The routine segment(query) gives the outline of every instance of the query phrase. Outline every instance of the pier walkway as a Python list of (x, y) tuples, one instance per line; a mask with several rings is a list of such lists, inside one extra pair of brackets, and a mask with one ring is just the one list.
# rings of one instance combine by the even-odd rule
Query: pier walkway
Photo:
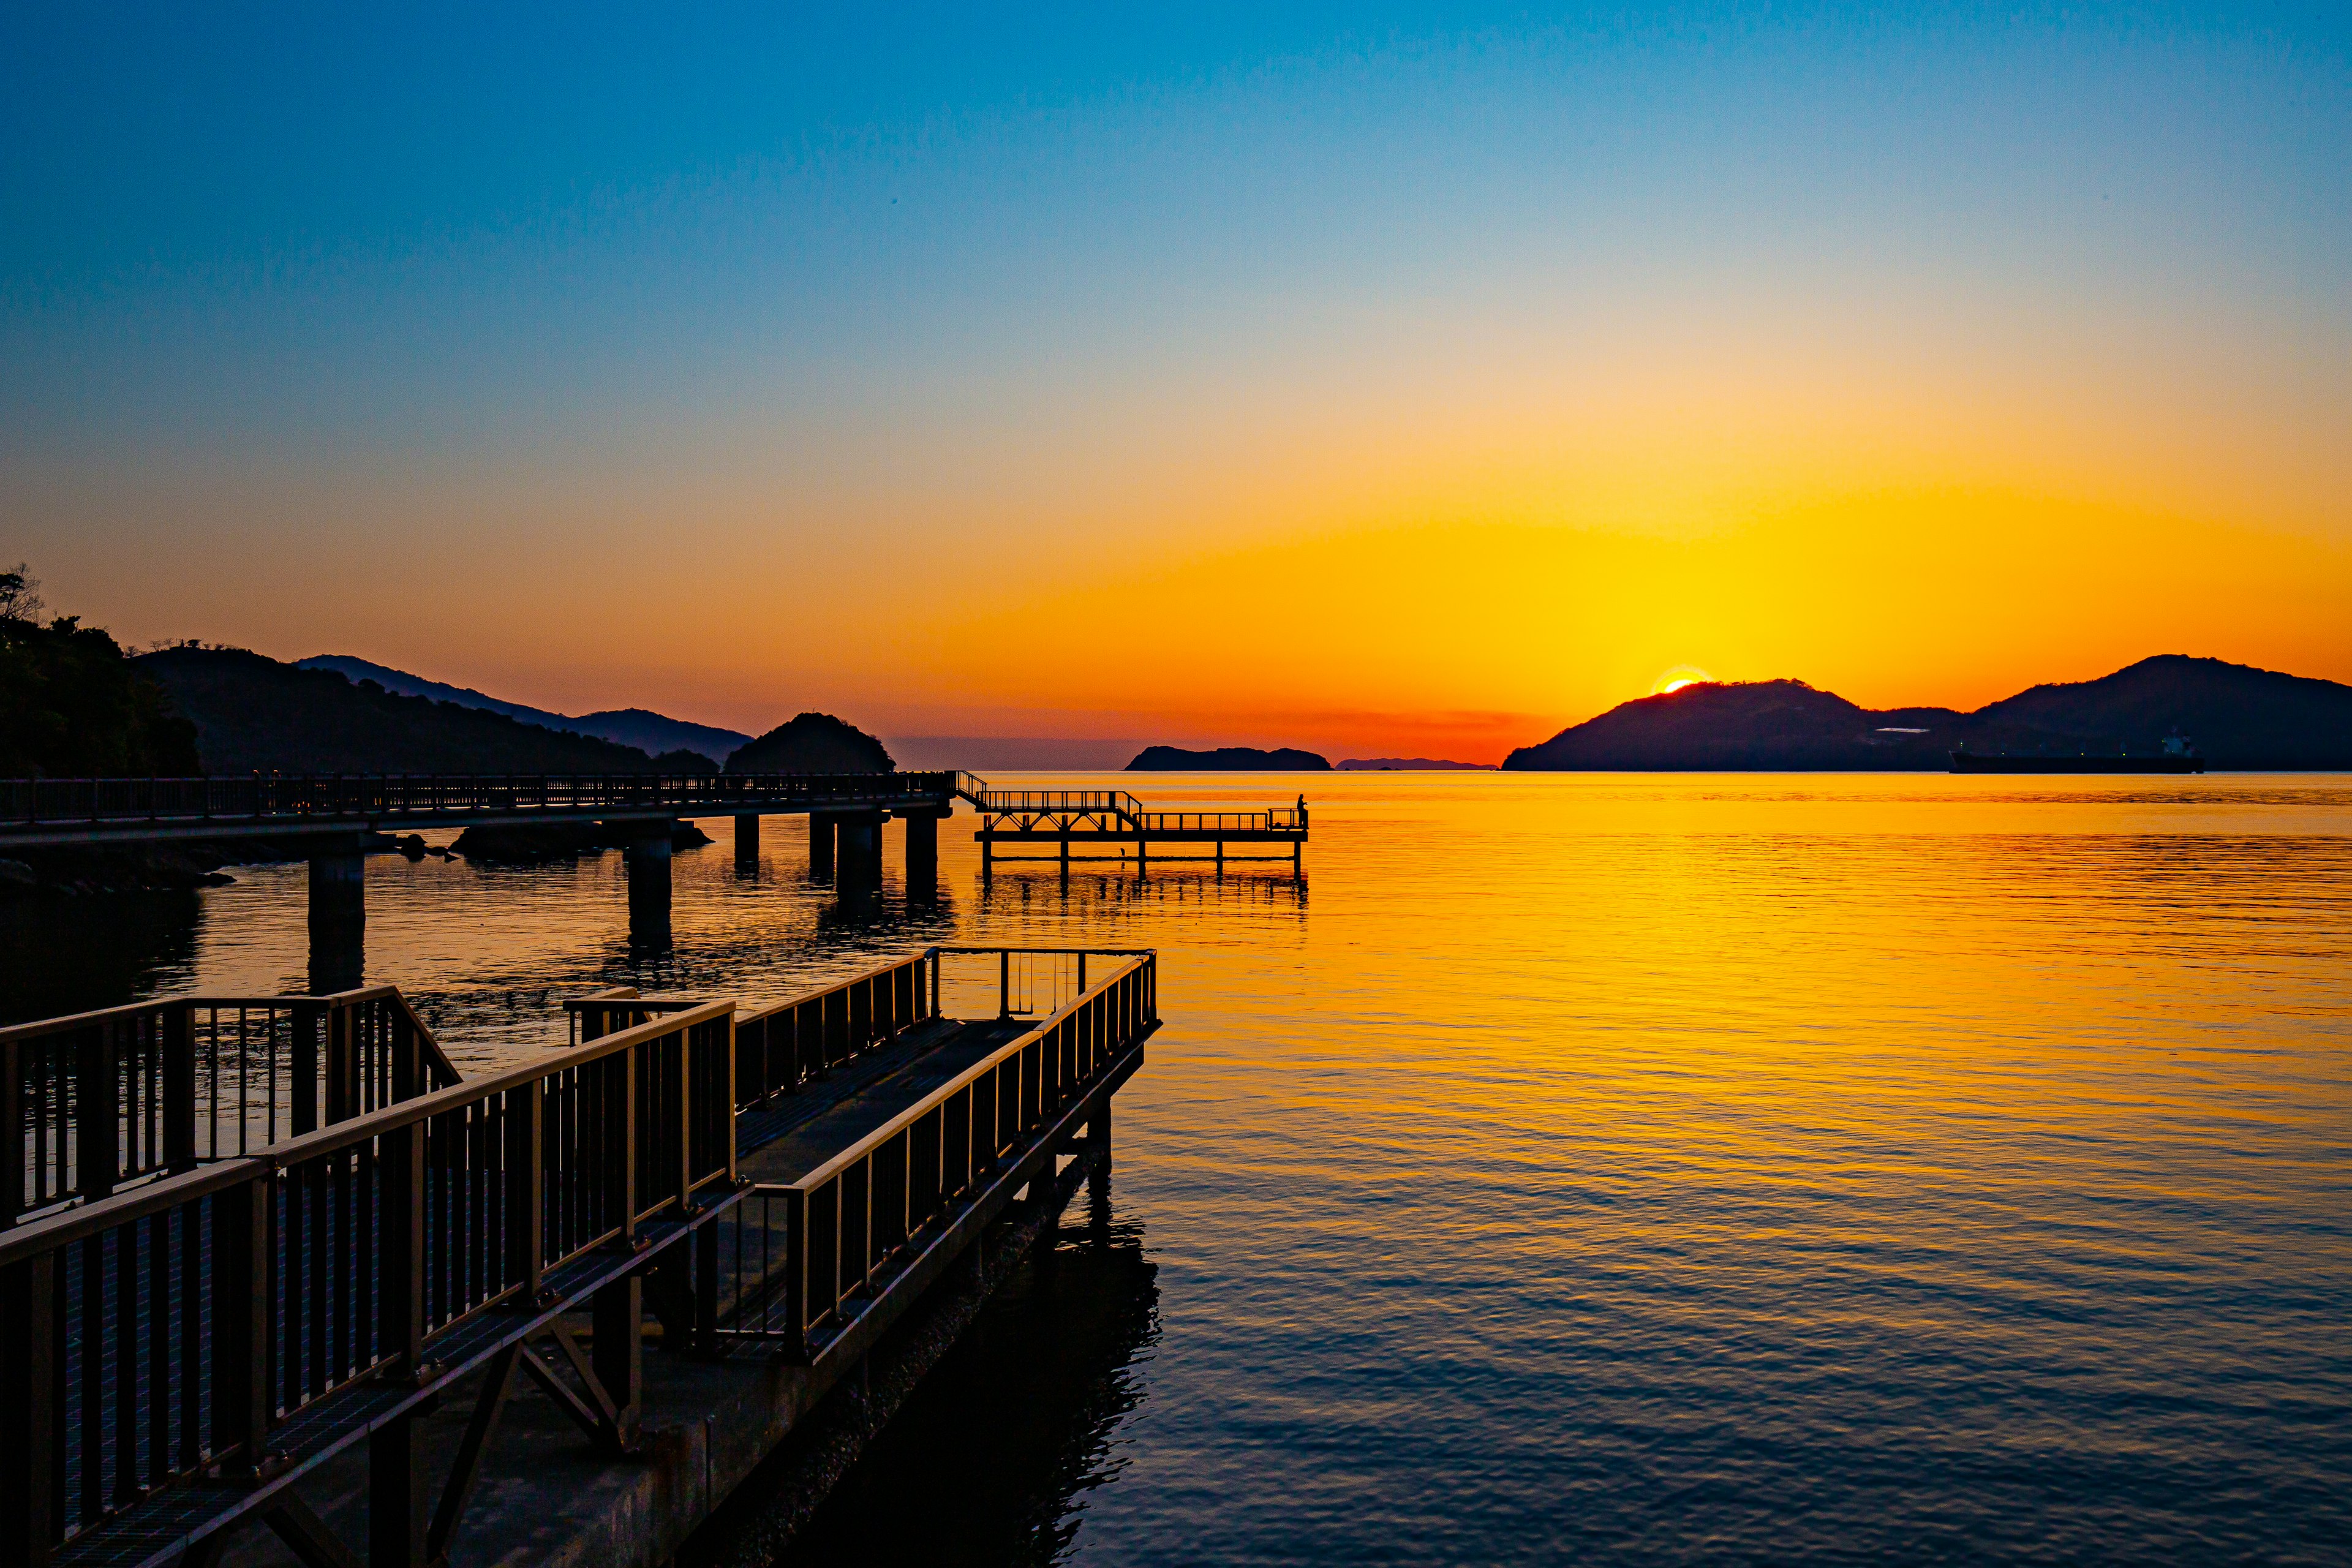
[(608, 992), (572, 1002), (572, 1046), (464, 1080), (391, 988), (332, 997), (171, 1000), (0, 1030), (0, 1132), (17, 1143), (0, 1177), (0, 1564), (299, 1562), (313, 1568), (530, 1562), (661, 1563), (782, 1439), (823, 1410), (854, 1450), (1083, 1180), (1108, 1170), (1109, 1105), (1159, 1022), (1151, 953), (938, 948), (774, 1005)]

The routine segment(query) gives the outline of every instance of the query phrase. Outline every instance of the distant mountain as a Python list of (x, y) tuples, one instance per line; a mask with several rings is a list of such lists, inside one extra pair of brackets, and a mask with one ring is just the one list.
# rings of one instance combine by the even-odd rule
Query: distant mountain
[(1946, 770), (1951, 749), (2051, 754), (2157, 752), (2175, 728), (2193, 739), (2212, 769), (2352, 769), (2352, 687), (2186, 656), (2159, 656), (2093, 681), (2040, 686), (1969, 714), (1939, 707), (1871, 710), (1797, 680), (1701, 684), (1623, 703), (1540, 744), (1514, 751), (1503, 766), (1518, 771), (1855, 771)]
[(737, 750), (729, 759), (725, 772), (737, 774), (779, 773), (864, 773), (895, 771), (892, 756), (878, 739), (834, 716), (805, 711)]
[(2171, 655), (2150, 658), (2095, 681), (2038, 686), (1978, 710), (1977, 719), (2128, 742), (2132, 750), (2153, 749), (2173, 726), (2193, 738), (2211, 768), (2262, 770), (2352, 769), (2352, 686), (2232, 664), (2219, 659)]
[(630, 773), (652, 771), (656, 764), (642, 749), (525, 722), (499, 712), (352, 682), (336, 669), (301, 668), (247, 651), (182, 646), (145, 654), (131, 661), (138, 671), (159, 686), (182, 715), (194, 723), (201, 763), (207, 773)]
[(903, 768), (917, 771), (960, 768), (980, 772), (1075, 771), (1103, 772), (1118, 770), (1143, 742), (1137, 739), (1075, 739), (1056, 737), (912, 735), (884, 738)]
[(505, 715), (529, 724), (602, 739), (656, 754), (680, 750), (698, 752), (715, 763), (723, 763), (730, 752), (751, 738), (740, 731), (675, 720), (646, 710), (634, 708), (569, 716), (498, 699), (478, 690), (433, 680), (352, 656), (317, 656), (295, 661), (299, 668), (336, 670), (353, 681), (370, 679), (392, 693), (422, 697)]
[(1415, 758), (1346, 759), (1333, 765), (1335, 771), (1494, 771), (1494, 765), (1435, 759)]
[(1330, 771), (1330, 763), (1321, 755), (1300, 750), (1285, 748), (1270, 750), (1238, 747), (1220, 748), (1209, 751), (1191, 751), (1162, 745), (1148, 746), (1127, 764), (1126, 772), (1199, 772), (1202, 771), (1280, 772)]

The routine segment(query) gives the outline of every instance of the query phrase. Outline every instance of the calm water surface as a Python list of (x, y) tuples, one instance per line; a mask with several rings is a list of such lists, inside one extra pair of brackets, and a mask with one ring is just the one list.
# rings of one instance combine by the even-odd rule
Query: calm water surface
[[(619, 856), (532, 870), (380, 858), (369, 866), (369, 976), (407, 990), (461, 1066), (488, 1065), (562, 1038), (550, 998), (607, 982), (773, 997), (915, 944), (972, 939), (1157, 946), (1166, 1026), (1118, 1106), (1118, 1167), (1108, 1247), (1070, 1230), (1058, 1281), (1002, 1303), (803, 1541), (794, 1562), (925, 1557), (942, 1563), (2352, 1562), (2352, 779), (2235, 776), (2174, 781), (1370, 774), (1113, 781), (1170, 804), (1312, 800), (1317, 830), (1303, 886), (1272, 868), (1155, 868), (1149, 880), (1011, 867), (983, 889), (963, 817), (943, 833), (943, 900), (909, 910), (892, 879), (879, 909), (845, 912), (808, 879), (798, 821), (772, 820), (757, 873), (739, 873), (727, 840), (677, 858), (673, 945), (632, 952)], [(163, 990), (300, 988), (306, 961), (299, 866), (242, 869), (236, 888), (12, 933), (7, 1003), (92, 1005)], [(908, 1488), (953, 1469), (941, 1506), (909, 1509)]]

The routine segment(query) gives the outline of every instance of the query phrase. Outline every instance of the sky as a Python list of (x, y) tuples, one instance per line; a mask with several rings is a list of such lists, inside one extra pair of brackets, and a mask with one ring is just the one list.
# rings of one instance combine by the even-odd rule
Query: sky
[(49, 600), (133, 644), (194, 637), (288, 658), (341, 652), (563, 711), (636, 705), (752, 731), (817, 707), (887, 735), (1102, 737), (1491, 761), (1688, 670), (1727, 680), (1796, 677), (1870, 705), (1979, 703), (2175, 651), (2352, 681), (2352, 7), (2305, 4), (1477, 7), (696, 8), (8, 7), (0, 16), (0, 557), (28, 562)]

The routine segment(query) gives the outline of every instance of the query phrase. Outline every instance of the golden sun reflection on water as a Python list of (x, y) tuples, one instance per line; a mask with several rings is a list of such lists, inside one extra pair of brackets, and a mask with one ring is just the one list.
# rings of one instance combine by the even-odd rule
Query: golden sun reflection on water
[[(1044, 1516), (1077, 1518), (1075, 1559), (1196, 1561), (1916, 1558), (2326, 1561), (2352, 1532), (2352, 780), (2284, 776), (2147, 780), (1365, 774), (1141, 780), (1150, 798), (1202, 806), (1311, 799), (1308, 876), (1156, 866), (1150, 880), (1013, 867), (982, 887), (961, 817), (943, 836), (943, 901), (927, 913), (891, 889), (877, 914), (845, 916), (807, 881), (797, 823), (771, 822), (758, 875), (739, 877), (726, 842), (678, 858), (673, 947), (632, 953), (618, 857), (534, 871), (372, 862), (369, 974), (408, 988), (469, 1067), (558, 1038), (548, 998), (609, 982), (773, 996), (904, 948), (954, 939), (1157, 946), (1167, 1025), (1118, 1106), (1118, 1208), (1159, 1268), (1155, 1325), (1126, 1348), (1141, 1395), (1089, 1450), (1036, 1483)], [(272, 988), (303, 971), (299, 868), (254, 870), (206, 900), (184, 961), (157, 967), (157, 984)]]

